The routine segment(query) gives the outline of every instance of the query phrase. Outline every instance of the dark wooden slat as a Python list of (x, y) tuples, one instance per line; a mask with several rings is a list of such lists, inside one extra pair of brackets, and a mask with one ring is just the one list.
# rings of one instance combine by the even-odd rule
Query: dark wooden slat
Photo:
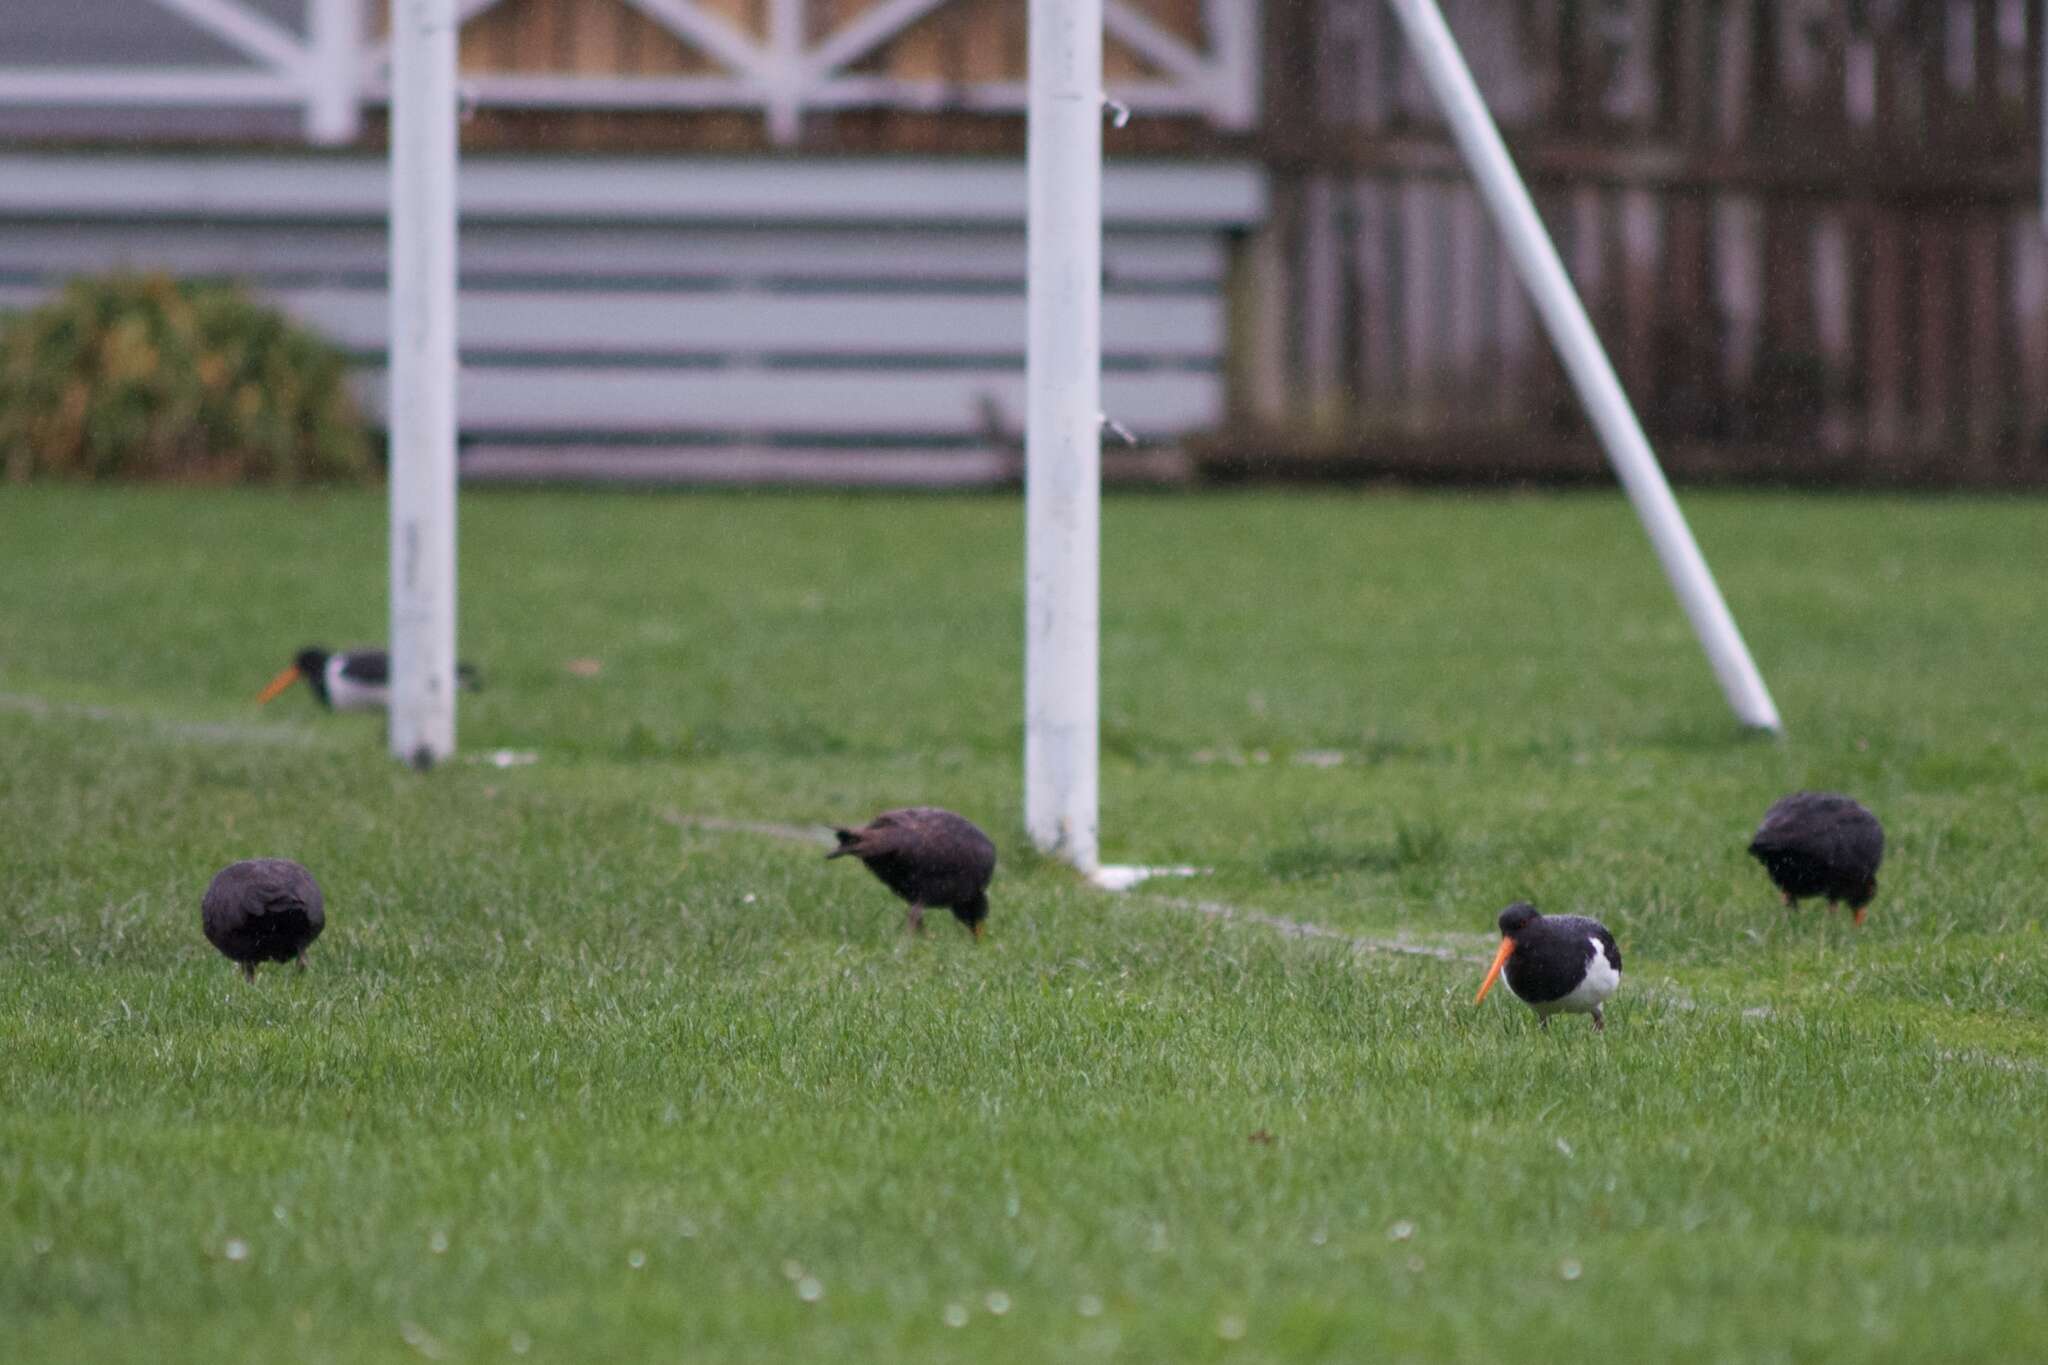
[(1959, 292), (1967, 308), (1967, 383), (1963, 401), (1967, 460), (1980, 474), (1994, 474), (1997, 469), (2000, 419), (2010, 393), (2002, 334), (2000, 238), (1997, 218), (1987, 214), (1973, 214), (1964, 229), (1964, 288)]
[(1947, 222), (1924, 215), (1917, 220), (1916, 301), (1913, 367), (1917, 416), (1915, 440), (1922, 454), (1946, 449), (1953, 434), (1959, 427), (1954, 410), (1956, 361), (1954, 314), (1958, 294), (1955, 264), (1956, 237)]
[(2048, 240), (2034, 214), (2006, 216), (2006, 235), (2009, 241), (2011, 326), (2016, 388), (2016, 428), (2011, 437), (2021, 459), (2041, 457), (2044, 433), (2048, 431)]
[(1832, 456), (1849, 451), (1856, 434), (1856, 425), (1850, 404), (1855, 382), (1855, 334), (1851, 230), (1845, 213), (1831, 209), (1817, 213), (1812, 226), (1812, 299), (1814, 343), (1822, 374), (1822, 406), (1818, 428), (1819, 445)]
[(1867, 346), (1863, 365), (1869, 396), (1868, 444), (1875, 457), (1896, 468), (1905, 447), (1905, 377), (1909, 362), (1905, 317), (1906, 295), (1909, 285), (1906, 238), (1901, 214), (1880, 210), (1872, 216), (1869, 245)]
[(1359, 382), (1362, 420), (1368, 427), (1384, 423), (1399, 391), (1397, 339), (1399, 330), (1391, 239), (1391, 190), (1370, 180), (1354, 187), (1355, 215), (1351, 247), (1355, 285), (1355, 326), (1358, 332)]
[(1400, 326), (1403, 343), (1404, 424), (1410, 431), (1427, 431), (1439, 422), (1437, 357), (1441, 299), (1435, 287), (1438, 240), (1434, 186), (1427, 180), (1413, 177), (1399, 186), (1398, 210), (1400, 238), (1399, 274), (1401, 303)]

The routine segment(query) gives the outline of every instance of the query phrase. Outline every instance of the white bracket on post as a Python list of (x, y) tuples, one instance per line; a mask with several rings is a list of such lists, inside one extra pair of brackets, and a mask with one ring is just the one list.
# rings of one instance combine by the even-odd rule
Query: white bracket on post
[(1608, 455), (1698, 636), (1730, 706), (1744, 725), (1776, 733), (1781, 719), (1597, 336), (1435, 0), (1388, 0), (1401, 22), (1426, 81), (1440, 105), (1521, 278), (1528, 289)]
[(395, 0), (393, 11), (390, 242), (390, 744), (395, 756), (422, 769), (452, 755), (455, 741), (456, 473), (457, 26), (454, 0)]

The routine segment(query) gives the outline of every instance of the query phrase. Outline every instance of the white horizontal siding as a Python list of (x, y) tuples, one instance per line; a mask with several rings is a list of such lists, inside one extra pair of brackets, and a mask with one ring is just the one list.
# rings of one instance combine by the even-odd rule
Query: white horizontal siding
[[(1022, 432), (1024, 381), (1020, 367), (932, 371), (729, 367), (714, 369), (534, 365), (463, 367), (457, 391), (465, 436), (647, 437), (668, 434), (696, 439), (737, 434), (757, 439), (940, 440), (989, 438), (991, 425), (1006, 434)], [(1143, 440), (1211, 426), (1222, 418), (1220, 387), (1214, 374), (1165, 370), (1104, 375), (1104, 406)], [(387, 397), (381, 370), (361, 373), (358, 395), (381, 418)]]
[[(489, 283), (502, 276), (692, 278), (766, 284), (782, 281), (842, 281), (848, 283), (959, 281), (1023, 288), (1026, 260), (1025, 234), (1017, 228), (935, 230), (913, 225), (887, 225), (870, 229), (670, 227), (637, 225), (470, 222), (461, 227), (460, 264), (465, 283)], [(10, 222), (0, 240), (0, 272), (12, 283), (60, 279), (69, 274), (117, 267), (253, 279), (282, 275), (318, 279), (357, 276), (381, 284), (389, 254), (383, 225), (164, 221), (141, 233), (132, 221)], [(1109, 230), (1104, 243), (1105, 275), (1111, 290), (1128, 286), (1220, 288), (1228, 262), (1225, 238), (1213, 229)]]
[[(460, 214), (476, 220), (798, 224), (1022, 224), (1026, 200), (1025, 168), (1020, 161), (896, 157), (752, 158), (472, 155), (462, 161), (458, 190)], [(390, 177), (383, 159), (356, 155), (244, 155), (165, 152), (160, 154), (0, 153), (0, 216), (267, 218), (291, 221), (384, 218)], [(1105, 169), (1104, 220), (1112, 226), (1243, 228), (1262, 220), (1266, 207), (1264, 174), (1252, 164), (1120, 160)]]
[[(746, 289), (545, 291), (468, 289), (458, 299), (459, 346), (466, 357), (561, 356), (716, 358), (802, 356), (859, 359), (924, 358), (941, 364), (1022, 358), (1026, 345), (1024, 300), (1006, 294), (794, 293)], [(1112, 363), (1213, 364), (1222, 350), (1224, 322), (1221, 296), (1137, 295), (1110, 297), (1104, 304), (1104, 353)], [(352, 352), (382, 354), (389, 344), (388, 296), (368, 288), (261, 288), (258, 294)], [(0, 309), (25, 308), (49, 294), (48, 287), (0, 284)]]
[[(581, 468), (625, 468), (664, 440), (701, 462), (720, 443), (742, 464), (749, 449), (903, 447), (952, 446), (1006, 469), (1022, 431), (1025, 333), (1022, 165), (1007, 162), (882, 159), (830, 161), (478, 158), (465, 165), (462, 249), (460, 426), (470, 450), (516, 444), (524, 477), (549, 448), (578, 451)], [(73, 274), (121, 268), (238, 279), (358, 356), (357, 392), (380, 420), (386, 403), (384, 163), (365, 157), (0, 156), (0, 309), (45, 298)], [(1104, 298), (1105, 408), (1147, 442), (1170, 441), (1223, 419), (1230, 234), (1264, 210), (1261, 182), (1244, 168), (1158, 164), (1111, 167)], [(591, 455), (618, 442), (624, 464)]]

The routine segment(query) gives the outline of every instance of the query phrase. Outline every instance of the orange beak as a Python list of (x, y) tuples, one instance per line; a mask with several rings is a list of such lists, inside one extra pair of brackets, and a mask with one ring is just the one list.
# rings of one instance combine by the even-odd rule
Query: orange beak
[(256, 699), (257, 705), (267, 704), (302, 677), (299, 667), (295, 664), (286, 668), (274, 677), (265, 687)]
[(983, 937), (985, 925), (985, 921), (976, 921), (971, 928), (971, 932), (974, 939), (978, 941)]
[(1474, 1000), (1475, 1005), (1482, 1001), (1502, 972), (1506, 962), (1515, 948), (1515, 942), (1512, 938), (1504, 937), (1480, 987)]

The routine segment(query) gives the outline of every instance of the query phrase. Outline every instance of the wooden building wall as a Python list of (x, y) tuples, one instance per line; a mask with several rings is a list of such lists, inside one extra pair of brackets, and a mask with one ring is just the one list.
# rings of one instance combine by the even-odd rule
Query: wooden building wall
[[(2040, 6), (2017, 0), (1446, 0), (1445, 9), (1628, 389), (1668, 461), (1688, 473), (1824, 478), (1845, 472), (1899, 482), (2048, 481), (2048, 251), (2039, 196)], [(1236, 338), (1240, 452), (1279, 445), (1411, 472), (1599, 473), (1601, 465), (1575, 401), (1441, 124), (1384, 0), (1272, 0), (1265, 151), (1272, 172), (1273, 216), (1241, 282)]]
[[(648, 77), (707, 76), (721, 70), (715, 61), (619, 0), (501, 0), (463, 27), (459, 61), (464, 75), (550, 74)], [(736, 109), (618, 111), (609, 110), (480, 108), (468, 119), (463, 145), (477, 149), (568, 149), (746, 152), (766, 149), (770, 143), (758, 112)], [(1028, 79), (1026, 0), (946, 0), (853, 67), (860, 74), (939, 83), (960, 90)], [(978, 111), (965, 99), (943, 109), (871, 108), (805, 111), (800, 148), (814, 152), (1022, 153), (1025, 127), (1017, 112)], [(1143, 155), (1209, 149), (1226, 144), (1204, 118), (1157, 113), (1132, 122), (1115, 136), (1117, 151)], [(1163, 30), (1201, 50), (1208, 40), (1203, 0), (1125, 0)], [(805, 0), (803, 41), (814, 44), (880, 5), (881, 0)], [(754, 41), (768, 34), (770, 0), (700, 0)], [(1112, 33), (1105, 38), (1105, 81), (1142, 80), (1159, 74)], [(381, 38), (388, 25), (388, 0), (374, 0), (372, 24)]]

